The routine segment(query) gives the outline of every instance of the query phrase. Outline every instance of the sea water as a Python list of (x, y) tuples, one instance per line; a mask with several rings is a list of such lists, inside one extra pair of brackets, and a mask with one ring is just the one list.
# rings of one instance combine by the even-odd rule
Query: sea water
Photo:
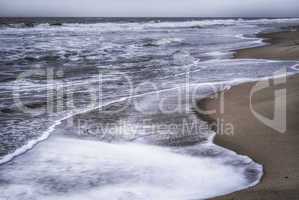
[[(274, 31), (285, 26), (298, 23), (298, 19), (145, 19), (81, 19), (62, 19), (63, 25), (58, 27), (48, 26), (48, 19), (30, 19), (39, 23), (32, 28), (27, 28), (16, 22), (0, 28), (0, 146), (0, 199), (125, 199), (205, 199), (241, 190), (258, 184), (263, 174), (263, 167), (245, 155), (241, 155), (213, 144), (215, 134), (205, 122), (198, 118), (194, 110), (197, 100), (221, 90), (229, 89), (232, 85), (269, 76), (283, 68), (290, 72), (296, 72), (295, 61), (243, 60), (235, 60), (231, 59), (234, 50), (242, 48), (264, 45), (262, 40), (254, 35), (263, 31)], [(54, 102), (49, 113), (49, 100)]]

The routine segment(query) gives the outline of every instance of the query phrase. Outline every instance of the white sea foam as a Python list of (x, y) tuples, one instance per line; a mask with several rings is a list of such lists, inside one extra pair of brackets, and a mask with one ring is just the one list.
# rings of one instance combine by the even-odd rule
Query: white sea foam
[[(259, 80), (264, 80), (269, 78), (271, 77), (266, 77), (262, 78), (236, 78), (232, 80), (228, 81), (213, 82), (199, 83), (191, 83), (187, 85), (185, 84), (180, 84), (175, 87), (163, 89), (156, 91), (144, 93), (139, 94), (128, 97), (124, 97), (116, 100), (105, 103), (105, 104), (98, 107), (87, 108), (82, 110), (82, 109), (77, 110), (65, 115), (65, 116), (54, 122), (53, 123), (39, 138), (32, 140), (31, 140), (25, 145), (19, 148), (12, 153), (6, 155), (0, 159), (0, 164), (1, 164), (5, 163), (26, 152), (31, 149), (37, 144), (47, 139), (55, 129), (57, 126), (61, 124), (61, 122), (74, 116), (83, 113), (100, 108), (113, 103), (120, 102), (127, 100), (129, 98), (135, 98), (142, 97), (148, 95), (160, 93), (170, 91), (176, 90), (185, 87), (192, 87), (196, 88), (201, 87), (214, 85), (216, 89), (217, 88), (221, 89), (227, 89), (234, 85), (236, 85), (247, 82), (251, 82)], [(199, 71), (202, 69), (199, 69), (194, 71), (188, 72), (190, 73)], [(183, 74), (179, 74), (179, 76), (185, 75)]]
[[(241, 24), (248, 25), (262, 24), (277, 23), (288, 23), (288, 22), (292, 23), (299, 22), (299, 18), (292, 18), (288, 19), (259, 19), (255, 20), (235, 19), (219, 19), (197, 20), (190, 21), (174, 22), (160, 22), (138, 23), (120, 23), (122, 24), (114, 23), (99, 23), (91, 25), (92, 24), (76, 24), (75, 26), (86, 27), (93, 27), (95, 26), (102, 29), (102, 31), (117, 31), (121, 30), (136, 31), (141, 31), (145, 29), (162, 28), (176, 28), (201, 27), (205, 27), (221, 25), (227, 25), (227, 26), (239, 24), (240, 26)], [(66, 24), (67, 27), (72, 28), (73, 28), (75, 24)]]
[[(92, 199), (98, 197), (114, 199), (110, 196), (126, 199), (146, 199), (150, 197), (156, 199), (166, 199), (205, 198), (228, 193), (257, 184), (259, 179), (250, 185), (246, 182), (242, 172), (231, 166), (222, 164), (225, 160), (209, 158), (197, 158), (186, 155), (179, 155), (164, 148), (132, 144), (114, 145), (91, 141), (57, 138), (45, 141), (61, 122), (75, 115), (92, 110), (97, 108), (90, 108), (70, 113), (54, 122), (43, 134), (40, 138), (31, 141), (21, 148), (1, 159), (0, 164), (7, 162), (31, 149), (40, 142), (44, 141), (43, 145), (14, 160), (12, 165), (3, 165), (0, 170), (5, 171), (5, 177), (13, 182), (7, 185), (1, 197), (5, 199), (17, 199), (21, 197), (25, 199), (39, 198), (46, 199)], [(250, 21), (244, 20), (205, 20), (185, 22), (134, 23), (120, 24), (116, 23), (82, 24), (67, 24), (62, 27), (57, 27), (39, 26), (33, 29), (5, 30), (7, 34), (22, 34), (26, 31), (49, 31), (52, 35), (58, 31), (81, 31), (91, 33), (110, 31), (145, 31), (149, 29), (184, 27), (207, 27), (215, 25), (234, 25), (240, 23), (249, 24), (292, 22), (299, 19), (285, 20), (263, 20)], [(83, 186), (65, 195), (60, 192), (55, 193), (49, 192), (52, 196), (45, 197), (44, 189), (58, 185), (64, 189), (61, 184), (70, 185), (74, 181), (80, 185), (83, 180)], [(248, 79), (241, 78), (228, 81), (209, 83), (192, 83), (190, 87), (199, 87), (207, 85), (223, 85), (222, 89), (229, 90), (231, 86), (245, 82), (259, 80), (258, 78)], [(93, 178), (98, 175), (103, 176), (100, 171), (112, 175), (105, 179), (104, 186), (98, 187), (97, 182)], [(26, 83), (20, 83), (20, 89), (29, 90), (37, 88), (38, 84)], [(46, 175), (55, 183), (41, 183), (35, 181)], [(102, 45), (103, 50), (117, 48), (116, 44), (107, 42)], [(179, 84), (173, 84), (177, 87), (162, 89), (157, 92), (164, 92), (177, 89), (186, 86)], [(160, 45), (181, 41), (170, 39), (160, 40)], [(275, 62), (264, 60), (247, 60), (254, 63)], [(79, 47), (82, 43), (75, 40), (70, 46)], [(199, 67), (189, 73), (200, 72), (205, 67)], [(153, 94), (157, 91), (132, 96), (137, 97)], [(105, 184), (116, 177), (116, 184)], [(72, 81), (70, 85), (82, 84), (82, 81)], [(215, 60), (204, 62), (200, 65), (212, 64)], [(222, 52), (212, 52), (216, 57), (221, 55)], [(112, 103), (127, 100), (123, 98), (108, 103)], [(248, 39), (241, 35), (236, 35), (241, 39)], [(222, 63), (234, 61), (222, 59)], [(231, 182), (226, 182), (227, 177), (232, 178)], [(186, 73), (179, 73), (173, 76), (181, 76)], [(248, 64), (244, 60), (236, 62)], [(50, 47), (40, 45), (41, 49)], [(256, 165), (257, 169), (261, 170), (261, 166)], [(64, 50), (58, 49), (62, 55)], [(118, 172), (115, 177), (111, 174)], [(128, 177), (122, 178), (125, 173)], [(43, 84), (38, 88), (44, 88)], [(243, 157), (244, 160), (251, 159)], [(11, 82), (10, 86), (15, 87)], [(55, 48), (55, 43), (51, 48)]]
[[(49, 24), (40, 24), (30, 29), (22, 27), (18, 28), (19, 31), (32, 30), (42, 30), (46, 29), (54, 31), (61, 30), (75, 31), (83, 28), (89, 30), (101, 32), (120, 31), (146, 31), (147, 29), (160, 28), (177, 28), (200, 27), (205, 27), (221, 25), (229, 25), (227, 26), (239, 24), (250, 25), (262, 24), (279, 23), (295, 23), (299, 22), (299, 18), (290, 18), (272, 19), (268, 19), (263, 19), (250, 20), (242, 19), (208, 19), (188, 21), (174, 22), (168, 22), (166, 21), (142, 23), (135, 22), (129, 23), (124, 23), (102, 22), (92, 24), (76, 23), (66, 23), (61, 26), (49, 26)], [(6, 28), (0, 30), (7, 31), (11, 31), (15, 32), (17, 28)]]
[(291, 69), (296, 70), (294, 71), (299, 71), (299, 64), (297, 64), (292, 66), (291, 65)]
[(183, 22), (163, 22), (148, 24), (145, 25), (145, 27), (158, 28), (177, 28), (196, 27), (203, 27), (215, 25), (233, 25), (238, 22), (237, 21), (232, 19), (227, 19), (229, 20), (198, 20)]
[[(17, 149), (12, 153), (6, 155), (0, 159), (0, 165), (2, 164), (10, 161), (16, 157), (23, 154), (28, 151), (32, 149), (34, 146), (43, 141), (47, 139), (55, 129), (56, 127), (62, 123), (62, 121), (63, 121), (81, 113), (87, 112), (92, 110), (96, 109), (94, 106), (93, 108), (89, 108), (66, 114), (66, 115), (58, 120), (57, 120), (45, 131), (44, 131), (42, 135), (36, 139), (30, 140), (28, 143)], [(123, 101), (127, 98), (122, 98), (115, 101), (111, 102), (110, 102), (107, 104), (121, 101)], [(105, 105), (101, 105), (103, 106), (107, 105), (106, 103)]]
[[(4, 192), (0, 196), (5, 199), (17, 199), (21, 194), (23, 199), (41, 198), (50, 200), (55, 199), (103, 199), (107, 198), (114, 199), (187, 199), (198, 198), (203, 199), (229, 193), (249, 187), (258, 183), (259, 179), (253, 183), (248, 182), (244, 174), (245, 168), (238, 168), (226, 164), (226, 159), (215, 159), (211, 157), (192, 157), (188, 155), (175, 153), (167, 148), (135, 144), (108, 144), (100, 142), (66, 138), (57, 138), (48, 140), (30, 152), (14, 160), (13, 165), (2, 165), (5, 172), (4, 179), (13, 180), (8, 185), (4, 185)], [(0, 165), (27, 151), (40, 142), (46, 140), (61, 122), (72, 116), (89, 110), (80, 111), (70, 114), (55, 122), (40, 138), (31, 141), (26, 145), (1, 160)], [(262, 173), (262, 167), (253, 163), (254, 169), (258, 171), (260, 179)], [(219, 82), (214, 84), (230, 84), (246, 80), (235, 80), (230, 82)], [(239, 157), (244, 162), (252, 162), (248, 157)], [(234, 159), (238, 157), (233, 151), (229, 159)], [(176, 88), (170, 88), (159, 91), (167, 92)], [(123, 101), (126, 97), (106, 104)], [(138, 97), (152, 94), (147, 93), (133, 96)], [(212, 83), (201, 83), (201, 86), (208, 85)], [(196, 84), (190, 87), (200, 86)], [(230, 181), (226, 182), (229, 176)], [(212, 143), (208, 143), (214, 148)]]
[[(16, 199), (21, 196), (23, 200), (32, 199), (57, 199), (61, 200), (74, 199), (82, 200), (101, 199), (193, 199), (204, 199), (233, 192), (250, 186), (244, 175), (244, 168), (225, 164), (234, 154), (228, 154), (227, 158), (222, 159), (218, 159), (206, 157), (194, 157), (186, 154), (174, 153), (171, 149), (153, 146), (134, 144), (110, 144), (94, 141), (90, 141), (66, 138), (55, 137), (14, 162), (14, 165), (6, 166), (3, 178), (11, 181), (1, 193), (0, 197), (9, 200)], [(251, 163), (250, 159), (246, 157), (240, 157), (244, 163)], [(254, 167), (260, 171), (261, 169), (258, 165)], [(215, 148), (207, 144), (211, 148)]]
[(155, 44), (160, 45), (164, 45), (172, 43), (176, 43), (184, 41), (180, 38), (164, 38), (162, 39), (161, 39), (155, 42)]
[(233, 52), (227, 52), (217, 51), (214, 51), (210, 52), (204, 54), (210, 56), (211, 56), (216, 59), (230, 58), (228, 57), (232, 56)]

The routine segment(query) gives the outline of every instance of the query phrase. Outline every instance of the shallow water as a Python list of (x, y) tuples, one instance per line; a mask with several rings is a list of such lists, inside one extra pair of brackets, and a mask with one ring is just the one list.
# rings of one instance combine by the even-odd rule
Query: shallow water
[[(88, 23), (66, 23), (60, 27), (51, 27), (44, 22), (32, 28), (0, 28), (0, 63), (1, 67), (0, 80), (0, 139), (1, 149), (0, 186), (1, 190), (0, 199), (92, 199), (99, 198), (122, 199), (202, 199), (229, 193), (249, 187), (258, 183), (262, 175), (262, 167), (248, 158), (212, 144), (214, 134), (205, 122), (199, 120), (194, 111), (196, 101), (219, 90), (228, 89), (231, 85), (273, 75), (277, 70), (285, 69), (289, 72), (296, 72), (293, 61), (245, 60), (230, 60), (233, 50), (246, 47), (262, 45), (262, 40), (254, 37), (256, 33), (298, 23), (299, 19), (275, 19), (239, 20), (235, 19), (195, 20), (182, 19), (177, 21), (169, 20), (112, 21), (99, 19)], [(18, 155), (12, 162), (5, 163)]]

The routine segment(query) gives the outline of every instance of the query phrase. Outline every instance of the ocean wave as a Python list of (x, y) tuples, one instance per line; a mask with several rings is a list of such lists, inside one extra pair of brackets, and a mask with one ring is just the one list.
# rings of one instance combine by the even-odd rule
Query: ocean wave
[[(48, 63), (59, 60), (62, 68), (72, 75), (64, 79), (64, 87), (71, 87), (72, 91), (79, 86), (92, 82), (97, 83), (98, 77), (91, 76), (88, 72), (97, 73), (96, 68), (104, 74), (105, 104), (61, 113), (48, 120), (46, 126), (36, 119), (34, 132), (39, 138), (25, 141), (25, 145), (0, 159), (0, 170), (7, 172), (3, 183), (4, 193), (0, 197), (7, 199), (26, 194), (23, 199), (44, 198), (45, 191), (56, 195), (47, 198), (56, 198), (60, 199), (94, 197), (111, 198), (110, 194), (127, 199), (152, 197), (157, 199), (167, 192), (175, 199), (196, 198), (224, 194), (250, 187), (258, 183), (262, 175), (262, 166), (245, 156), (241, 156), (213, 144), (213, 138), (206, 135), (210, 131), (201, 131), (193, 137), (174, 137), (167, 133), (162, 137), (139, 130), (128, 131), (129, 139), (113, 137), (120, 132), (112, 132), (111, 137), (77, 136), (65, 126), (66, 120), (82, 117), (95, 119), (95, 124), (106, 121), (112, 122), (118, 127), (118, 119), (126, 119), (130, 125), (139, 124), (142, 119), (154, 118), (158, 122), (175, 122), (180, 125), (178, 118), (183, 118), (178, 114), (173, 116), (156, 113), (147, 118), (130, 110), (119, 116), (113, 116), (100, 114), (95, 116), (94, 112), (100, 108), (109, 110), (128, 100), (127, 94), (119, 77), (123, 74), (129, 75), (135, 83), (150, 81), (158, 84), (157, 92), (146, 88), (129, 99), (134, 100), (139, 99), (139, 108), (152, 112), (158, 110), (154, 98), (157, 93), (168, 98), (170, 109), (176, 105), (175, 101), (178, 90), (186, 87), (184, 78), (188, 73), (192, 75), (189, 86), (202, 98), (216, 91), (208, 91), (209, 87), (228, 91), (232, 86), (245, 82), (261, 80), (257, 77), (265, 76), (285, 64), (267, 60), (230, 60), (225, 52), (234, 49), (255, 44), (258, 39), (245, 37), (244, 33), (254, 34), (262, 29), (257, 25), (266, 22), (262, 20), (197, 20), (181, 22), (167, 22), (159, 21), (151, 22), (78, 24), (67, 23), (62, 26), (51, 27), (47, 24), (40, 24), (33, 28), (1, 29), (3, 46), (8, 46), (5, 52), (12, 52), (12, 57), (7, 61), (12, 62), (14, 57), (27, 58), (28, 62), (20, 63), (12, 69), (21, 71), (27, 69), (29, 64), (38, 62), (44, 64), (43, 59)], [(26, 93), (26, 99), (32, 93), (53, 89), (62, 84), (54, 81), (47, 85), (41, 80), (35, 80), (17, 81), (9, 80), (0, 85), (1, 94), (5, 94), (5, 101), (11, 97), (7, 94), (12, 91)], [(16, 125), (12, 120), (1, 130), (8, 134), (15, 130), (17, 136), (23, 137), (32, 123), (22, 120), (23, 116), (19, 115), (21, 123)], [(23, 49), (23, 43), (11, 42), (19, 35), (25, 35), (22, 39), (30, 48), (33, 43), (34, 51), (28, 50), (27, 56), (12, 50)], [(36, 103), (30, 100), (41, 97), (35, 93), (29, 101), (29, 107), (38, 108), (44, 105), (44, 101)], [(43, 50), (53, 53), (54, 57), (44, 58), (39, 54)], [(203, 122), (193, 116), (190, 106), (186, 116), (195, 121)], [(158, 53), (155, 48), (145, 48), (146, 41), (162, 49)], [(225, 186), (226, 173), (236, 179)], [(152, 163), (143, 164), (137, 160), (144, 157), (151, 159)], [(77, 99), (80, 105), (87, 103), (82, 94)], [(97, 55), (103, 55), (103, 61), (93, 61)], [(111, 171), (101, 171), (103, 166), (110, 166)], [(220, 176), (219, 180), (211, 180), (209, 175)], [(201, 190), (202, 182), (208, 183), (207, 187)], [(40, 33), (48, 40), (40, 41)], [(265, 23), (279, 23), (280, 21), (271, 20)], [(195, 166), (203, 171), (191, 169), (190, 166)], [(13, 110), (5, 110), (7, 117)], [(137, 185), (136, 180), (146, 184)], [(165, 134), (164, 130), (159, 130), (159, 134)], [(83, 192), (81, 196), (73, 190)], [(11, 65), (7, 64), (7, 70), (10, 71)], [(168, 174), (167, 168), (174, 169)], [(84, 132), (91, 133), (88, 127)], [(122, 152), (128, 155), (119, 157)], [(171, 163), (163, 162), (169, 158)], [(158, 182), (158, 188), (152, 181)], [(194, 186), (186, 188), (192, 182)], [(178, 169), (172, 167), (177, 163)], [(206, 57), (213, 58), (206, 61)], [(215, 166), (215, 170), (208, 167)], [(219, 166), (223, 170), (217, 171)], [(190, 175), (187, 179), (184, 174)], [(172, 187), (173, 180), (176, 184)], [(10, 135), (9, 139), (16, 135)], [(140, 191), (147, 195), (143, 196)], [(92, 70), (88, 71), (90, 65)]]
[(178, 44), (183, 42), (183, 39), (181, 38), (164, 38), (156, 40), (155, 39), (145, 38), (142, 42), (144, 43), (143, 46), (150, 47), (154, 46), (155, 47), (171, 44)]
[(164, 45), (172, 43), (178, 43), (183, 41), (183, 39), (179, 38), (163, 38), (155, 42), (155, 44), (160, 45)]
[[(107, 142), (95, 140), (89, 137), (85, 139), (67, 136), (61, 134), (69, 131), (64, 124), (68, 118), (84, 114), (88, 117), (95, 118), (91, 112), (95, 112), (95, 108), (90, 109), (70, 114), (55, 122), (38, 140), (32, 141), (12, 155), (5, 157), (6, 161), (31, 149), (36, 146), (32, 151), (28, 152), (10, 165), (3, 165), (0, 170), (5, 170), (2, 180), (11, 180), (8, 184), (4, 184), (5, 190), (0, 196), (8, 200), (17, 198), (21, 193), (24, 200), (35, 198), (68, 200), (66, 199), (96, 199), (101, 198), (120, 199), (163, 199), (167, 198), (176, 199), (192, 199), (197, 198), (204, 199), (226, 194), (256, 185), (260, 180), (263, 173), (263, 168), (246, 156), (242, 156), (213, 144), (214, 133), (209, 131), (206, 136), (209, 140), (201, 141), (193, 141), (192, 145), (185, 145), (185, 138), (171, 146), (172, 140), (161, 144), (142, 136), (147, 142), (138, 140), (118, 142), (118, 140)], [(152, 111), (157, 104), (150, 97), (157, 92), (136, 95), (133, 97), (139, 99), (139, 105), (144, 105)], [(171, 100), (173, 95), (177, 95), (177, 91), (174, 87), (159, 91)], [(152, 116), (166, 122), (180, 118), (180, 114), (176, 114), (175, 117)], [(115, 107), (117, 105), (111, 105), (127, 100), (123, 98), (103, 105), (105, 109), (111, 110), (109, 106)], [(126, 111), (131, 117), (142, 118), (133, 111)], [(210, 82), (190, 86), (195, 89), (199, 86), (211, 85)], [(214, 84), (231, 86), (232, 82), (219, 82)], [(36, 144), (48, 139), (51, 133), (52, 137), (39, 146)], [(104, 115), (103, 116), (111, 121), (110, 116)], [(191, 117), (191, 121), (200, 119)], [(103, 124), (105, 118), (100, 118)], [(135, 122), (130, 117), (129, 122)], [(188, 111), (187, 115), (194, 115)], [(164, 130), (158, 130), (161, 134)], [(226, 182), (229, 176), (230, 182)], [(238, 80), (233, 83), (242, 81)]]
[[(8, 199), (17, 197), (20, 193), (26, 194), (22, 199), (38, 198), (67, 200), (77, 198), (85, 199), (99, 198), (103, 198), (146, 199), (150, 196), (155, 199), (164, 198), (165, 191), (171, 194), (172, 199), (208, 198), (226, 194), (253, 186), (259, 183), (263, 173), (263, 167), (246, 156), (242, 156), (213, 144), (213, 134), (207, 142), (175, 149), (148, 145), (140, 142), (111, 144), (97, 141), (76, 139), (75, 138), (61, 137), (59, 127), (68, 118), (85, 113), (90, 116), (89, 112), (97, 108), (91, 108), (67, 115), (57, 121), (45, 131), (42, 137), (31, 141), (26, 145), (0, 160), (0, 164), (7, 162), (31, 149), (42, 141), (48, 141), (16, 160), (9, 166), (2, 165), (5, 172), (4, 180), (13, 180), (8, 185), (4, 184), (5, 190), (0, 196)], [(242, 78), (229, 81), (212, 83), (222, 85), (226, 91), (233, 85), (255, 80)], [(154, 92), (137, 95), (135, 97), (144, 97), (147, 101)], [(108, 103), (102, 106), (106, 106), (128, 99), (126, 97)], [(211, 83), (193, 84), (191, 87), (210, 85)], [(53, 132), (57, 132), (50, 141), (48, 139)], [(160, 92), (176, 90), (173, 87)], [(184, 185), (193, 185), (186, 189)], [(228, 185), (227, 177), (231, 177)], [(74, 187), (79, 193), (73, 192)], [(37, 177), (39, 181), (37, 187), (36, 183)], [(16, 169), (20, 172), (23, 174), (17, 174)], [(19, 184), (26, 181), (26, 185)], [(29, 189), (32, 193), (26, 193)], [(204, 188), (201, 183), (205, 182)], [(52, 163), (56, 166), (50, 167)], [(211, 177), (218, 177), (212, 180)], [(48, 169), (45, 174), (44, 169)]]
[[(208, 198), (229, 193), (253, 186), (259, 182), (262, 175), (262, 166), (253, 162), (250, 158), (235, 153), (214, 145), (213, 140), (214, 134), (207, 134), (209, 140), (203, 143), (198, 141), (193, 145), (183, 146), (181, 142), (174, 148), (168, 148), (167, 145), (158, 146), (153, 143), (128, 142), (116, 143), (106, 143), (90, 139), (84, 140), (78, 138), (62, 136), (63, 130), (66, 126), (62, 123), (70, 117), (84, 113), (89, 117), (94, 118), (91, 113), (96, 109), (92, 107), (88, 110), (83, 110), (70, 114), (55, 122), (44, 134), (41, 138), (35, 140), (36, 144), (31, 142), (16, 153), (24, 153), (34, 146), (37, 147), (21, 157), (8, 166), (2, 166), (6, 173), (3, 180), (13, 180), (8, 184), (4, 184), (5, 192), (0, 194), (2, 198), (15, 199), (21, 192), (24, 199), (39, 198), (54, 199), (95, 198), (103, 198), (146, 199), (150, 197), (154, 199), (166, 198), (163, 194), (167, 191), (167, 199), (171, 193), (171, 199)], [(157, 106), (149, 97), (157, 91), (133, 96), (141, 100), (140, 105), (144, 105), (151, 110), (155, 110), (150, 105)], [(170, 98), (178, 92), (173, 88), (159, 91)], [(109, 106), (127, 100), (124, 98), (102, 105), (110, 110)], [(199, 86), (210, 85), (210, 82), (192, 86), (195, 90)], [(51, 133), (52, 137), (41, 145), (37, 146), (35, 145), (49, 138)], [(177, 117), (169, 117), (163, 120), (175, 120)], [(141, 119), (130, 110), (131, 115)], [(227, 177), (231, 178), (227, 184)], [(223, 82), (217, 84), (230, 84)], [(190, 185), (187, 189), (183, 186)], [(5, 159), (12, 159), (11, 156)], [(218, 177), (212, 180), (211, 177)], [(81, 192), (74, 192), (74, 189)], [(26, 185), (20, 184), (26, 182)]]
[[(93, 111), (103, 107), (117, 103), (126, 101), (128, 98), (132, 99), (133, 98), (138, 98), (146, 96), (153, 94), (157, 94), (157, 91), (152, 91), (154, 92), (150, 92), (139, 94), (129, 97), (123, 97), (119, 99), (112, 101), (106, 103), (98, 107), (87, 108), (82, 110), (80, 109), (76, 111), (72, 111), (72, 112), (68, 114), (66, 113), (64, 117), (62, 117), (57, 120), (45, 131), (44, 131), (42, 135), (36, 139), (30, 140), (28, 143), (21, 147), (15, 150), (14, 152), (4, 156), (4, 157), (0, 158), (0, 164), (2, 164), (10, 161), (16, 157), (27, 152), (29, 150), (33, 148), (33, 147), (41, 142), (46, 140), (56, 128), (59, 125), (64, 121), (75, 116)], [(239, 78), (230, 81), (226, 81), (216, 82), (211, 83), (209, 82), (205, 83), (191, 84), (187, 86), (190, 87), (196, 87), (195, 88), (214, 85), (216, 88), (220, 86), (225, 86), (219, 88), (228, 88), (234, 85), (250, 81), (253, 81), (257, 79), (251, 79)], [(160, 90), (159, 93), (164, 92), (175, 91), (180, 88), (184, 87), (188, 87), (184, 84), (183, 85), (179, 85), (176, 87), (165, 89)]]
[[(35, 198), (64, 200), (71, 199), (146, 199), (191, 199), (198, 198), (203, 199), (238, 191), (251, 185), (246, 178), (246, 174), (256, 174), (259, 179), (261, 172), (261, 166), (254, 164), (249, 158), (239, 157), (239, 165), (233, 165), (227, 164), (238, 156), (214, 147), (208, 144), (201, 146), (195, 146), (182, 153), (173, 151), (169, 148), (136, 144), (111, 144), (94, 141), (55, 137), (44, 144), (4, 169), (6, 173), (2, 175), (3, 180), (10, 180), (8, 184), (3, 183), (4, 189), (0, 197), (10, 200), (17, 198), (21, 193), (24, 200)], [(218, 159), (194, 155), (200, 148), (208, 150), (213, 149), (225, 157)]]
[(57, 23), (53, 22), (45, 23), (36, 23), (32, 22), (28, 23), (2, 23), (0, 27), (13, 28), (20, 28), (18, 29), (26, 28), (45, 29), (43, 28), (60, 29), (71, 29), (73, 30), (85, 28), (90, 29), (88, 28), (96, 29), (102, 32), (110, 31), (108, 32), (124, 30), (129, 31), (145, 31), (149, 29), (154, 30), (152, 29), (166, 28), (170, 29), (177, 28), (191, 28), (197, 29), (216, 26), (233, 26), (239, 24), (258, 24), (281, 23), (294, 23), (299, 22), (299, 18), (289, 18), (271, 19), (264, 18), (260, 19), (213, 19), (191, 20), (172, 22), (174, 21), (156, 21), (134, 22), (128, 22), (124, 21), (120, 22), (111, 22), (107, 21), (91, 23), (74, 23), (70, 22), (62, 24), (58, 21), (57, 26), (53, 26)]

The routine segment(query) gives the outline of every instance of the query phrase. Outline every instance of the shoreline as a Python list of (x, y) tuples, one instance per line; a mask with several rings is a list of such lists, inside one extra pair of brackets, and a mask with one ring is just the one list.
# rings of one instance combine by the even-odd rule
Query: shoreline
[[(214, 122), (218, 119), (222, 119), (234, 125), (234, 135), (230, 136), (217, 133), (214, 142), (215, 144), (249, 157), (264, 167), (264, 173), (261, 182), (255, 186), (244, 190), (220, 197), (211, 198), (217, 200), (225, 200), (229, 199), (240, 200), (250, 200), (257, 199), (270, 200), (293, 199), (299, 199), (299, 140), (299, 125), (296, 120), (299, 116), (298, 108), (299, 104), (299, 74), (288, 76), (286, 82), (281, 84), (277, 87), (272, 85), (253, 94), (251, 102), (251, 93), (256, 88), (256, 84), (261, 81), (256, 81), (233, 86), (230, 90), (223, 92), (224, 112), (221, 112), (219, 99), (206, 98), (199, 101), (197, 106), (202, 110), (209, 110), (214, 109), (218, 111), (214, 114), (206, 115), (198, 114), (200, 118), (210, 123)], [(299, 60), (299, 34), (299, 30), (295, 30), (260, 34), (257, 36), (266, 38), (266, 42), (271, 43), (264, 46), (238, 50), (234, 55), (236, 59), (260, 59)], [(286, 132), (282, 133), (267, 125), (256, 117), (256, 113), (264, 116), (270, 119), (274, 118), (275, 92), (279, 89), (285, 89), (286, 93)], [(270, 84), (276, 81), (282, 81), (278, 78), (271, 78)], [(298, 41), (298, 45), (289, 41), (292, 40)]]
[[(250, 90), (254, 87), (256, 82), (250, 83), (246, 83), (233, 87), (224, 93), (225, 105), (225, 110), (224, 114), (220, 114), (219, 103), (216, 99), (204, 99), (199, 102), (199, 107), (204, 110), (217, 109), (217, 114), (206, 116), (202, 118), (211, 123), (220, 118), (225, 120), (225, 122), (233, 124), (235, 132), (233, 136), (217, 134), (214, 140), (215, 144), (236, 152), (239, 154), (248, 156), (256, 162), (263, 165), (264, 173), (260, 183), (253, 187), (221, 197), (212, 199), (218, 200), (237, 199), (244, 200), (263, 199), (267, 200), (294, 199), (299, 199), (299, 193), (298, 189), (299, 181), (299, 149), (297, 146), (299, 142), (299, 134), (297, 134), (298, 126), (296, 120), (299, 116), (296, 112), (296, 107), (298, 107), (299, 97), (298, 93), (299, 89), (299, 75), (288, 76), (287, 91), (288, 106), (287, 113), (287, 133), (280, 133), (267, 126), (254, 117), (249, 107), (249, 98)], [(266, 91), (258, 93), (253, 98), (253, 106), (256, 111), (270, 117), (273, 112), (273, 104), (272, 93), (275, 88), (270, 88)]]
[(242, 49), (237, 50), (234, 54), (234, 59), (259, 59), (282, 60), (299, 60), (299, 26), (297, 27), (290, 27), (286, 30), (278, 31), (280, 32), (275, 32), (263, 33), (257, 34), (257, 37), (263, 39), (263, 42), (267, 44), (262, 46)]

